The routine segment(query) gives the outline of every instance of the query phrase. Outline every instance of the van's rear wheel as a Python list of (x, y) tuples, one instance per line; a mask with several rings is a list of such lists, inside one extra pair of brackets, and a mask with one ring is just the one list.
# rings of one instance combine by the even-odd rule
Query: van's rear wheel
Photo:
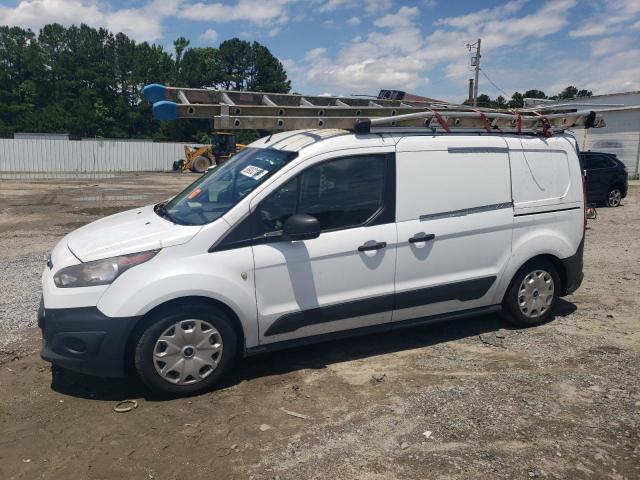
[(561, 287), (561, 281), (557, 272), (552, 263), (546, 260), (534, 260), (522, 267), (517, 273), (512, 281), (503, 301), (503, 310), (506, 320), (518, 326), (531, 326), (543, 324), (551, 318), (556, 307)]
[(137, 344), (135, 352), (135, 364), (136, 370), (142, 381), (156, 393), (175, 395), (189, 395), (206, 391), (215, 385), (231, 368), (236, 357), (238, 337), (230, 322), (222, 312), (213, 311), (207, 307), (194, 306), (173, 311), (164, 312), (144, 331)]

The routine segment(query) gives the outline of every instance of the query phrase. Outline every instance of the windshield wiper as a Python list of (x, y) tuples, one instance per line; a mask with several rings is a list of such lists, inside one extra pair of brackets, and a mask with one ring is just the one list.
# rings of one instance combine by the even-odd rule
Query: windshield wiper
[(154, 207), (154, 209), (155, 213), (159, 215), (159, 216), (168, 220), (172, 222), (172, 223), (176, 223), (172, 217), (168, 212), (166, 208), (166, 203), (168, 202), (163, 202), (158, 204)]

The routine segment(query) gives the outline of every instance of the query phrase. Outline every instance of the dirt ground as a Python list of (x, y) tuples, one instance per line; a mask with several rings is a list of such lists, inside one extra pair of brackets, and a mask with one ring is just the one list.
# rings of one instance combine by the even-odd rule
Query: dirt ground
[[(94, 180), (0, 181), (0, 396), (0, 478), (5, 479), (246, 479), (281, 479), (334, 478), (346, 479), (526, 479), (535, 478), (640, 479), (640, 185), (636, 182), (620, 209), (600, 208), (598, 219), (588, 224), (585, 258), (585, 280), (581, 289), (565, 299), (555, 320), (539, 328), (513, 329), (489, 316), (323, 344), (247, 359), (221, 389), (197, 397), (164, 401), (150, 397), (136, 380), (96, 379), (53, 368), (38, 356), (40, 336), (35, 324), (40, 274), (47, 253), (66, 232), (106, 214), (163, 199), (194, 179), (191, 175), (156, 174)], [(138, 408), (126, 414), (112, 411), (120, 399), (137, 399)]]

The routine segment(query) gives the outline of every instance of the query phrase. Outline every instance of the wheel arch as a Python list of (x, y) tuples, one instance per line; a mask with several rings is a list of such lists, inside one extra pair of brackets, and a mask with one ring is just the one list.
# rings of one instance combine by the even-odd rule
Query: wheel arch
[(210, 297), (198, 296), (185, 296), (172, 299), (164, 302), (156, 306), (143, 315), (136, 323), (128, 337), (125, 348), (124, 363), (124, 370), (129, 373), (134, 371), (134, 358), (136, 345), (146, 328), (154, 322), (158, 314), (175, 309), (179, 309), (191, 306), (204, 306), (222, 312), (230, 321), (238, 336), (238, 351), (243, 356), (246, 345), (245, 333), (240, 319), (234, 310), (222, 301)]
[(516, 268), (513, 271), (507, 284), (506, 288), (502, 293), (501, 302), (509, 290), (516, 276), (526, 265), (535, 261), (544, 260), (548, 261), (553, 265), (557, 272), (561, 282), (560, 291), (562, 295), (565, 291), (567, 283), (567, 274), (566, 269), (561, 259), (555, 255), (550, 253), (543, 253), (534, 256), (523, 262)]

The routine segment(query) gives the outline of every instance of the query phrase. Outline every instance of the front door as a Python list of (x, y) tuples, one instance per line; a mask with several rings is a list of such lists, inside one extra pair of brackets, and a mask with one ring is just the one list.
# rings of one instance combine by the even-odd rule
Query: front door
[[(309, 161), (309, 166), (279, 187), (269, 196), (251, 208), (258, 239), (253, 248), (260, 341), (267, 343), (390, 322), (393, 305), (396, 233), (394, 221), (394, 173), (393, 157), (385, 154), (370, 154)], [(293, 213), (304, 213), (317, 217), (323, 230), (318, 238), (301, 241), (286, 241), (281, 236), (284, 221)]]

